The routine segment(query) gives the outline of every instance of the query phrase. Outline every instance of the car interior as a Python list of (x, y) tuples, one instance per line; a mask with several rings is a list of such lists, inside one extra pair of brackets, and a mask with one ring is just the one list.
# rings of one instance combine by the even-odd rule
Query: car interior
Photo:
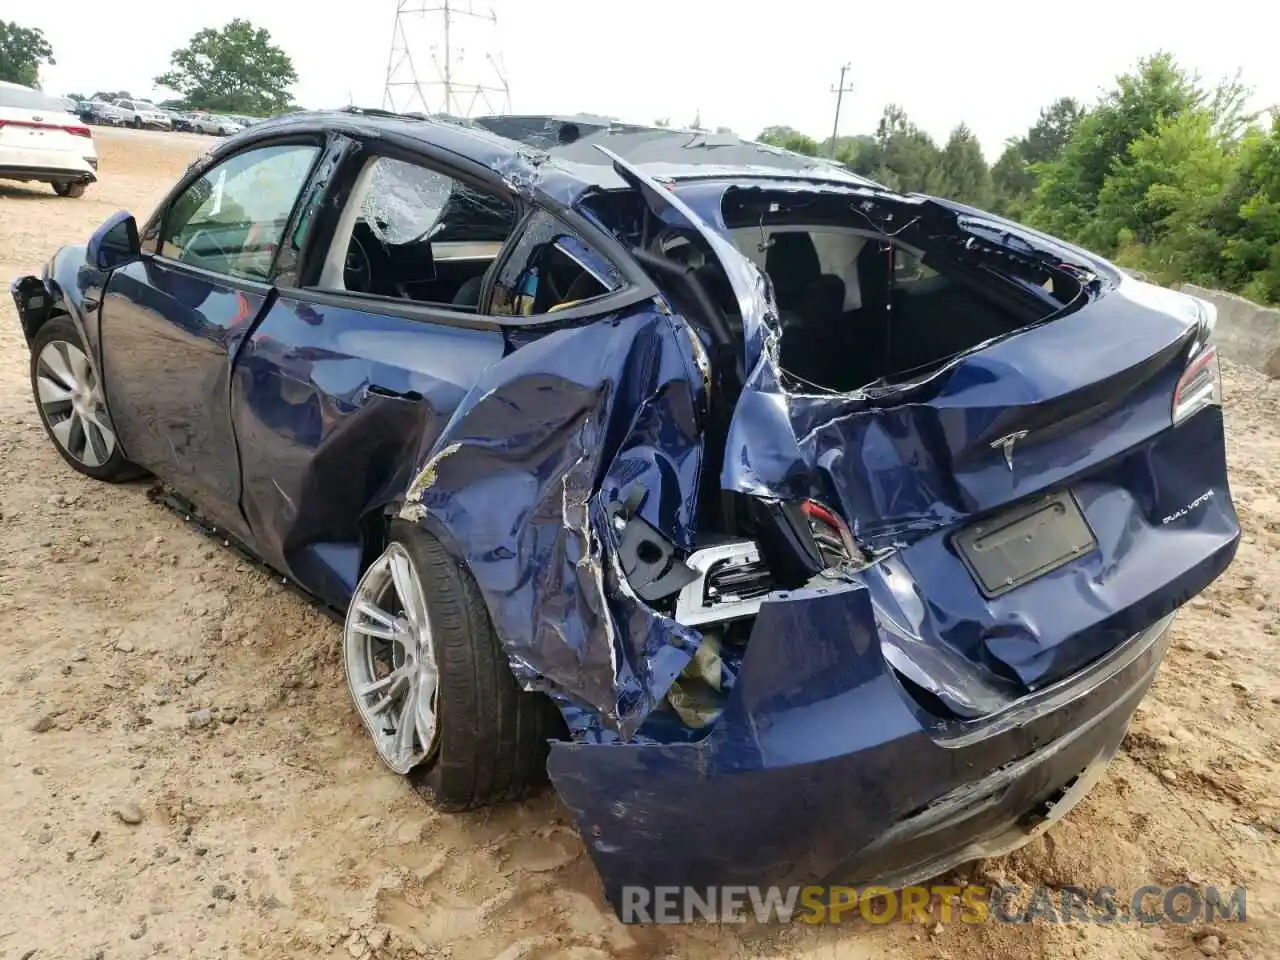
[[(925, 373), (980, 344), (1045, 318), (1071, 301), (1080, 288), (1033, 271), (1027, 276), (999, 276), (1010, 267), (1004, 262), (983, 263), (978, 254), (955, 257), (944, 242), (926, 252), (905, 239), (877, 231), (867, 218), (852, 216), (846, 199), (803, 197), (790, 211), (779, 201), (757, 198), (746, 209), (726, 210), (729, 235), (736, 247), (766, 273), (772, 283), (781, 328), (780, 363), (797, 391), (849, 392), (883, 381), (900, 382)], [(724, 320), (733, 343), (742, 344), (741, 318), (726, 276), (699, 236), (690, 231), (666, 230), (652, 244), (666, 261), (681, 264)]]
[[(422, 166), (386, 157), (375, 157), (362, 169), (345, 206), (318, 283), (319, 288), (439, 305), (465, 312), (478, 312), (486, 282), (497, 268), (499, 255), (515, 227), (516, 211), (509, 202)], [(547, 313), (607, 292), (607, 287), (552, 236), (546, 242), (524, 252), (527, 264), (513, 284), (495, 286), (488, 313), (499, 315), (526, 315)]]

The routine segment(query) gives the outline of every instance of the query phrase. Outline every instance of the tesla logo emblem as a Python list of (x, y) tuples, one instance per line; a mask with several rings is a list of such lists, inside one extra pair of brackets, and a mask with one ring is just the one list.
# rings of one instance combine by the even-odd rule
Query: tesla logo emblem
[(42, 122), (43, 118), (42, 116), (32, 115), (32, 122)]
[(1009, 434), (994, 441), (989, 445), (993, 449), (998, 449), (1002, 450), (1004, 458), (1009, 470), (1013, 471), (1013, 452), (1015, 444), (1029, 435), (1029, 431), (1021, 430)]

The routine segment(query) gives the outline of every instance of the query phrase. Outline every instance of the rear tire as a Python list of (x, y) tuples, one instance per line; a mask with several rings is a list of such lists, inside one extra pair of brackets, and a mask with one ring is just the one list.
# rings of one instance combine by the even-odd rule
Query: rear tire
[(81, 198), (85, 193), (87, 188), (87, 184), (83, 182), (56, 182), (52, 184), (55, 194), (61, 197), (74, 198)]
[[(433, 732), (430, 744), (422, 744), (420, 735), (414, 747), (425, 756), (407, 774), (413, 786), (438, 810), (456, 812), (528, 796), (545, 784), (548, 740), (563, 735), (563, 721), (547, 696), (522, 690), (516, 682), (473, 577), (433, 536), (409, 524), (397, 524), (386, 555), (400, 549), (407, 553), (420, 588), (430, 626), (428, 642), (435, 671)], [(367, 727), (373, 722), (354, 691), (371, 678), (354, 675), (362, 658), (350, 646), (365, 641), (350, 628), (356, 615), (350, 612), (344, 638), (348, 682)], [(365, 574), (353, 600), (354, 609), (371, 574)]]
[(138, 478), (146, 473), (124, 458), (109, 417), (101, 387), (88, 362), (86, 348), (74, 323), (65, 315), (48, 320), (39, 328), (31, 346), (30, 375), (33, 397), (46, 432), (61, 456), (76, 471), (97, 480), (116, 483)]
[(143, 125), (141, 119), (135, 116), (132, 121), (132, 125), (134, 129), (141, 129)]

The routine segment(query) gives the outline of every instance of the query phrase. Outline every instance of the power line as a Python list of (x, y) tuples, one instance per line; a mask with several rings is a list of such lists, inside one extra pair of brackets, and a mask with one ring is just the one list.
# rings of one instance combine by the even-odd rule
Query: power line
[(840, 77), (838, 85), (832, 88), (831, 92), (836, 93), (837, 97), (835, 109), (835, 115), (829, 153), (831, 159), (835, 159), (836, 143), (838, 133), (840, 113), (844, 93), (853, 91), (853, 85), (845, 86), (845, 76), (851, 65), (846, 63), (840, 67)]
[[(471, 0), (443, 0), (435, 5), (419, 0), (397, 0), (395, 18), (384, 87), (383, 108), (404, 113), (416, 111), (470, 117), (478, 106), (486, 113), (509, 113), (511, 109), (510, 91), (499, 47), (496, 14), (492, 3), (476, 3)], [(423, 53), (420, 37), (433, 17), (438, 17), (438, 31), (430, 30), (444, 42), (424, 44), (433, 70), (420, 74), (414, 52)], [(468, 58), (466, 41), (469, 37), (481, 51), (478, 69)], [(458, 27), (465, 36), (459, 44)]]

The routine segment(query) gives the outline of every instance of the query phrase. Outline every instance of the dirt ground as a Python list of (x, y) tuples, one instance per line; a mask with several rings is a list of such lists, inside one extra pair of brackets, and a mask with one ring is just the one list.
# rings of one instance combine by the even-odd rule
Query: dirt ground
[[(348, 701), (340, 670), (337, 626), (145, 497), (145, 483), (112, 488), (81, 478), (64, 465), (46, 439), (30, 397), (27, 351), (7, 295), (0, 307), (0, 613), (11, 628), (0, 648), (0, 958), (263, 957), (642, 958), (757, 957), (1056, 960), (1121, 957), (1280, 958), (1275, 909), (1280, 902), (1280, 487), (1280, 384), (1236, 367), (1226, 370), (1232, 484), (1246, 535), (1231, 572), (1180, 615), (1173, 648), (1102, 786), (1046, 838), (1008, 858), (981, 864), (975, 880), (1136, 889), (1144, 884), (1247, 885), (1249, 921), (1206, 929), (1203, 924), (883, 925), (623, 927), (605, 906), (590, 861), (554, 795), (465, 817), (435, 814), (378, 762)], [(80, 240), (118, 207), (144, 216), (207, 140), (194, 136), (97, 132), (103, 179), (80, 200), (58, 199), (47, 186), (0, 184), (0, 277), (35, 271), (60, 244)]]

